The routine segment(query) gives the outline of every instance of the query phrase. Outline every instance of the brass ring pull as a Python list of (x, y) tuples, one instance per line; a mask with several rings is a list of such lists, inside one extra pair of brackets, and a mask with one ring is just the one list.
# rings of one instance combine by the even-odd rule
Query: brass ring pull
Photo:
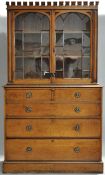
[(80, 147), (75, 147), (74, 150), (75, 153), (79, 153), (80, 151)]
[(78, 113), (80, 112), (80, 107), (75, 107), (74, 110), (77, 114)]
[(74, 127), (75, 131), (79, 131), (80, 129), (80, 125), (78, 124)]
[(31, 91), (26, 93), (26, 98), (31, 98), (32, 96), (32, 92)]
[(25, 106), (25, 112), (29, 113), (32, 112), (32, 107), (29, 106)]
[(27, 147), (26, 150), (26, 152), (32, 152), (32, 147)]
[(75, 98), (80, 98), (81, 95), (80, 92), (75, 92), (75, 95), (74, 93)]
[(31, 131), (32, 129), (32, 125), (27, 125), (26, 127), (26, 131)]

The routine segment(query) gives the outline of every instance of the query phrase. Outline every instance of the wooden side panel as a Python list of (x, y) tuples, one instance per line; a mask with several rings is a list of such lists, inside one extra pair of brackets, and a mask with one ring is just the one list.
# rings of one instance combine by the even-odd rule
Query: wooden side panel
[(6, 107), (6, 115), (12, 117), (44, 117), (42, 118), (49, 117), (60, 117), (58, 118), (67, 117), (86, 117), (90, 116), (94, 117), (102, 115), (101, 114), (101, 107), (99, 103), (93, 104), (94, 103), (90, 104), (78, 103), (65, 104), (61, 103), (62, 104), (47, 103), (33, 104), (27, 103), (25, 104), (7, 104)]
[(68, 160), (77, 161), (81, 160), (88, 161), (100, 161), (100, 140), (96, 139), (91, 140), (87, 139), (73, 139), (69, 140), (57, 139), (52, 140), (50, 139), (39, 139), (35, 140), (29, 139), (30, 140), (24, 139), (25, 140), (13, 139), (14, 140), (10, 139), (6, 140), (6, 152), (7, 152), (6, 156), (6, 160), (48, 160)]
[(92, 137), (90, 138), (96, 137), (100, 137), (101, 130), (100, 125), (100, 119), (6, 119), (6, 137), (9, 138), (28, 138), (41, 137), (39, 138), (48, 137), (67, 137), (71, 138), (72, 137), (76, 138), (85, 137)]

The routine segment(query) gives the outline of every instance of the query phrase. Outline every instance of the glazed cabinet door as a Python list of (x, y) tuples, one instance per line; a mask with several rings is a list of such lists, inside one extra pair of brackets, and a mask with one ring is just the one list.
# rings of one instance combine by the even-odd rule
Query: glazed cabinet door
[(50, 78), (49, 74), (50, 70), (50, 17), (46, 14), (48, 13), (31, 12), (27, 12), (17, 15), (15, 18), (15, 70), (14, 79), (16, 80), (25, 81), (29, 81), (29, 80), (39, 82), (44, 81), (49, 82), (49, 78)]
[(67, 82), (65, 83), (72, 82), (91, 82), (91, 40), (90, 42), (91, 28), (90, 19), (88, 15), (78, 12), (68, 12), (64, 13), (56, 13), (55, 18), (55, 81), (56, 83), (60, 83)]

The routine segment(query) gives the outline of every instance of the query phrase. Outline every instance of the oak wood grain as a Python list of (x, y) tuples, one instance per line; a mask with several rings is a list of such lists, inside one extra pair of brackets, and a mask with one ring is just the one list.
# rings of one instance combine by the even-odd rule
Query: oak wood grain
[(16, 104), (6, 104), (6, 113), (7, 117), (14, 117), (12, 118), (19, 117), (41, 117), (43, 118), (48, 117), (55, 118), (60, 117), (58, 118), (69, 117), (78, 117), (82, 118), (87, 117), (97, 117), (101, 115), (101, 107), (100, 103), (95, 103), (97, 104), (91, 103), (68, 103), (64, 104), (64, 103), (59, 104), (57, 103), (35, 103), (35, 104), (27, 102), (28, 103)]
[[(9, 103), (23, 103), (23, 101), (30, 102), (35, 103), (33, 102), (44, 101), (49, 101), (54, 100), (55, 102), (59, 101), (57, 102), (65, 101), (63, 102), (79, 101), (98, 102), (96, 101), (101, 102), (101, 88), (67, 88), (59, 88), (59, 89), (54, 87), (50, 88), (51, 87), (44, 89), (39, 88), (33, 89), (29, 88), (25, 89), (11, 89), (11, 88), (6, 90), (6, 102)], [(53, 95), (53, 99), (52, 97)]]
[(98, 139), (55, 139), (7, 139), (6, 142), (6, 160), (44, 160), (42, 161), (49, 160), (65, 160), (78, 161), (82, 160), (87, 161), (99, 161), (101, 160), (100, 149), (100, 140)]
[(48, 173), (53, 173), (51, 172), (58, 173), (103, 173), (103, 163), (101, 162), (69, 162), (71, 161), (66, 162), (62, 161), (63, 162), (50, 162), (52, 161), (46, 162), (41, 162), (36, 161), (32, 162), (28, 161), (16, 161), (12, 162), (8, 161), (5, 161), (3, 164), (3, 172), (6, 173), (15, 173), (19, 172), (22, 173), (29, 172)]
[(9, 138), (36, 138), (55, 137), (59, 137), (77, 138), (75, 137), (80, 138), (100, 138), (101, 132), (100, 123), (100, 119), (6, 119), (6, 137)]

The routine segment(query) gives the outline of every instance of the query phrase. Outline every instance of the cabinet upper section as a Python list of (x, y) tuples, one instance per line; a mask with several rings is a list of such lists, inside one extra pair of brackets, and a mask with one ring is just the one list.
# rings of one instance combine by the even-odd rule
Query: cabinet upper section
[(22, 5), (19, 1), (15, 6), (15, 2), (11, 2), (11, 6), (7, 1), (8, 27), (8, 82), (14, 83), (47, 84), (51, 83), (58, 84), (80, 84), (93, 83), (97, 82), (97, 10), (98, 2), (90, 2), (90, 4), (85, 1), (82, 5), (82, 2), (76, 2), (74, 1), (70, 4), (68, 0), (67, 2), (59, 2), (59, 6), (55, 1), (52, 5), (51, 2), (47, 2), (47, 6), (43, 1), (40, 6), (36, 1), (34, 5), (32, 1), (28, 4), (24, 1)]

